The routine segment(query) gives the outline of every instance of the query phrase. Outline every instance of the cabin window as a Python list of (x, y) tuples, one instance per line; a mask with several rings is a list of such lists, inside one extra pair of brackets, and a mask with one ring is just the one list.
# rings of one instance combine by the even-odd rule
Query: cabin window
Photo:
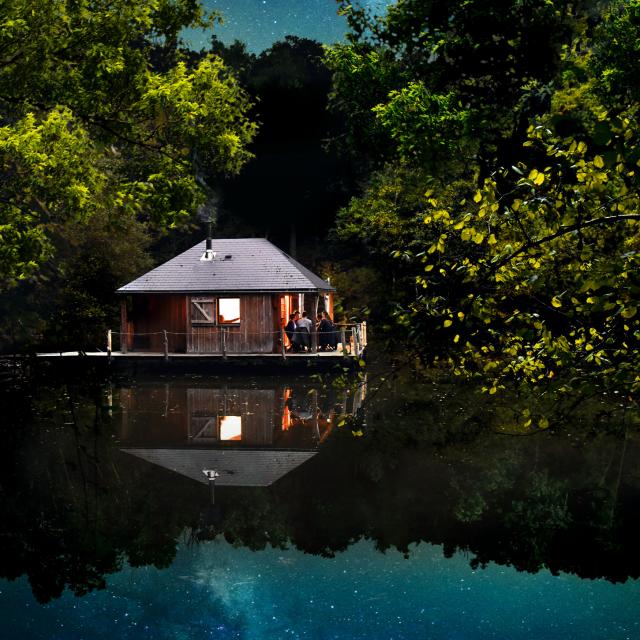
[(218, 301), (218, 323), (222, 325), (235, 324), (240, 324), (240, 298), (220, 298)]
[(220, 441), (237, 441), (242, 439), (242, 416), (221, 416), (219, 419), (219, 425)]
[(212, 298), (191, 298), (191, 324), (215, 324), (215, 300)]

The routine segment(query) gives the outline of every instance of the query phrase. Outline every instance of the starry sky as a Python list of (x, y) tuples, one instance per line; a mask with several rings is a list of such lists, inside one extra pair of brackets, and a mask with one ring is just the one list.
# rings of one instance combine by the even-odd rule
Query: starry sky
[[(224, 17), (224, 25), (216, 27), (215, 31), (222, 42), (229, 43), (236, 39), (245, 42), (249, 51), (259, 53), (287, 35), (294, 35), (314, 39), (323, 43), (332, 43), (342, 40), (346, 31), (346, 21), (337, 15), (337, 5), (335, 0), (202, 0), (206, 8), (220, 11)], [(189, 31), (183, 35), (193, 49), (199, 49), (207, 46), (210, 35), (199, 31)], [(393, 0), (360, 0), (362, 4), (379, 13)]]

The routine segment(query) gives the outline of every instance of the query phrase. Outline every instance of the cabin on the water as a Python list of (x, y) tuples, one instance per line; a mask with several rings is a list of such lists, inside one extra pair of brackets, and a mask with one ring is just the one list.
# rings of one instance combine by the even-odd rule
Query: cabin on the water
[[(244, 238), (240, 239), (207, 239), (117, 290), (122, 295), (120, 345), (121, 351), (199, 354), (257, 354), (284, 353), (289, 341), (283, 329), (293, 311), (305, 311), (314, 324), (318, 313), (325, 310), (332, 318), (334, 287), (265, 239)], [(313, 335), (313, 351), (317, 353), (317, 336)]]

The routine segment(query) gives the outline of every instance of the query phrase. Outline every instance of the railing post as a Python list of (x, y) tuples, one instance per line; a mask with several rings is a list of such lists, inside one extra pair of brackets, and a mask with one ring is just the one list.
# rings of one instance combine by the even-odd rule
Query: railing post
[(227, 328), (223, 326), (222, 331), (222, 352), (223, 358), (227, 359), (226, 358), (227, 354), (226, 353), (226, 344)]
[(169, 350), (168, 335), (167, 330), (163, 330), (164, 351), (164, 356), (165, 360), (169, 360)]
[(110, 328), (107, 332), (107, 349), (108, 359), (110, 363), (111, 361), (112, 345), (112, 332)]
[(281, 327), (281, 350), (283, 359), (286, 359), (285, 335), (284, 329), (285, 328)]
[(313, 328), (312, 326), (311, 337), (311, 352), (313, 353), (317, 353), (318, 351), (318, 335), (317, 331), (314, 326)]
[(345, 356), (347, 355), (346, 342), (346, 331), (345, 327), (341, 327), (340, 330), (341, 341), (342, 349), (342, 355)]
[(122, 332), (120, 337), (121, 343), (121, 352), (125, 355), (128, 351), (128, 346), (129, 336), (128, 327), (125, 327), (124, 331)]
[(357, 335), (355, 326), (353, 326), (351, 330), (352, 343), (351, 350), (351, 354), (354, 358), (358, 356), (358, 354)]

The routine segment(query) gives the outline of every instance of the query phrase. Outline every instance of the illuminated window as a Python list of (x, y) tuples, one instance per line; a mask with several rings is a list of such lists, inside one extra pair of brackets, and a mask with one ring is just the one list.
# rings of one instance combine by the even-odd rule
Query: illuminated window
[(219, 418), (220, 438), (221, 441), (237, 441), (242, 439), (242, 420), (241, 416), (222, 416)]
[(240, 298), (220, 298), (218, 302), (218, 318), (219, 324), (240, 324)]

